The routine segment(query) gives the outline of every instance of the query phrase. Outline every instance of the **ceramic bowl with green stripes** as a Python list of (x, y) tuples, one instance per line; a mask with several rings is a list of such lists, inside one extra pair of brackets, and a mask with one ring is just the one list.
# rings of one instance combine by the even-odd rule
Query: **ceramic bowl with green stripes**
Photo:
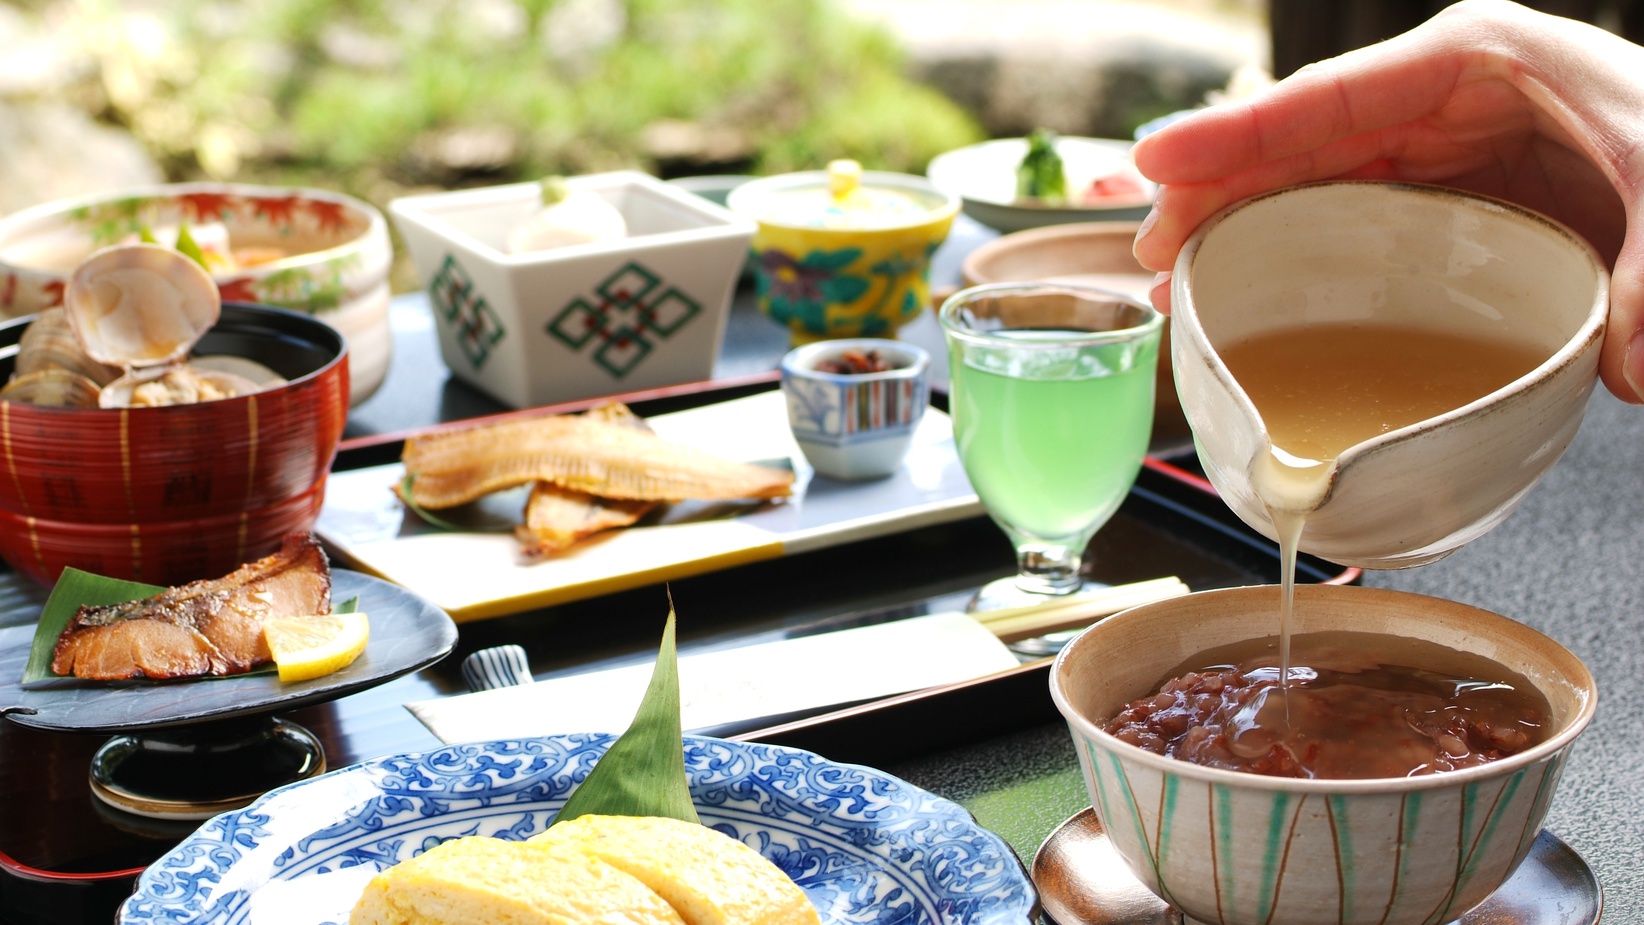
[(1052, 670), (1052, 696), (1069, 724), (1094, 808), (1115, 849), (1143, 884), (1195, 920), (1224, 925), (1431, 925), (1453, 921), (1494, 892), (1524, 859), (1541, 827), (1572, 744), (1593, 716), (1597, 696), (1591, 675), (1579, 659), (1555, 641), (1514, 620), (1458, 603), (1404, 592), (1348, 586), (1311, 585), (1296, 588), (1295, 631), (1350, 630), (1420, 638), (1484, 656), (1529, 679), (1546, 696), (1552, 711), (1550, 736), (1526, 751), (1476, 767), (1411, 777), (1335, 780), (1268, 777), (1190, 764), (1122, 742), (1098, 727), (1127, 703), (1153, 691), (1173, 668), (1208, 648), (1277, 634), (1279, 589), (1269, 586), (1211, 590), (1136, 608), (1095, 625), (1062, 650)]

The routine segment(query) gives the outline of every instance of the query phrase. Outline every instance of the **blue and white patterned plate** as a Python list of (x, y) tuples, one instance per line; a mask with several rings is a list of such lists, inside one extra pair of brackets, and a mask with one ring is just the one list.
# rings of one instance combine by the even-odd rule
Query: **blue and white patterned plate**
[[(448, 839), (469, 834), (521, 839), (542, 831), (615, 737), (592, 733), (452, 746), (432, 752), (376, 759), (270, 792), (249, 807), (215, 817), (144, 872), (117, 920), (124, 925), (204, 923), (231, 925), (342, 923), (371, 875)], [(1021, 864), (1003, 840), (977, 826), (964, 808), (874, 769), (832, 763), (812, 753), (774, 746), (687, 736), (684, 759), (701, 822), (741, 840), (772, 860), (804, 889), (827, 923), (1022, 925), (1036, 916), (1036, 894)]]

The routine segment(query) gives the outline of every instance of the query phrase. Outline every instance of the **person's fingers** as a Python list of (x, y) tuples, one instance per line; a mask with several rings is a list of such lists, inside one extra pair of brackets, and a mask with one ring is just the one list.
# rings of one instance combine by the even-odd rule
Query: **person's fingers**
[(1262, 163), (1240, 173), (1212, 183), (1161, 186), (1152, 210), (1140, 229), (1132, 251), (1142, 266), (1157, 271), (1170, 270), (1186, 238), (1207, 218), (1234, 202), (1268, 191), (1305, 182), (1343, 177), (1389, 179), (1398, 177), (1390, 162), (1404, 147), (1392, 135), (1359, 135), (1285, 159)]
[(1621, 400), (1636, 404), (1644, 403), (1644, 228), (1634, 225), (1612, 269), (1610, 293), (1611, 301), (1607, 332), (1600, 359), (1600, 375), (1607, 388)]
[(1260, 96), (1248, 101), (1209, 108), (1168, 126), (1138, 141), (1132, 154), (1141, 173), (1164, 185), (1210, 182), (1253, 168), (1265, 162), (1290, 159), (1365, 134), (1420, 120), (1440, 110), (1456, 90), (1468, 57), (1459, 53), (1430, 57), (1424, 44), (1401, 38), (1304, 68)]
[(1150, 290), (1150, 301), (1154, 308), (1163, 314), (1167, 315), (1171, 314), (1171, 294), (1170, 290), (1172, 274), (1168, 272), (1161, 272), (1156, 274)]

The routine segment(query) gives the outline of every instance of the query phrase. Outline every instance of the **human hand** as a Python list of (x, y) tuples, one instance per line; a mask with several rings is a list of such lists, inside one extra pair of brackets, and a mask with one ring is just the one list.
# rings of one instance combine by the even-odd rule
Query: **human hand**
[(1162, 185), (1154, 208), (1138, 235), (1134, 254), (1145, 267), (1162, 272), (1153, 292), (1155, 304), (1169, 311), (1168, 272), (1186, 239), (1202, 221), (1232, 202), (1283, 186), (1331, 178), (1389, 179), (1440, 184), (1506, 199), (1561, 220), (1593, 244), (1612, 268), (1610, 318), (1599, 373), (1610, 390), (1626, 402), (1644, 402), (1644, 49), (1580, 22), (1541, 14), (1505, 0), (1464, 0), (1403, 36), (1303, 68), (1259, 97), (1206, 109), (1140, 140), (1133, 151), (1140, 172)]

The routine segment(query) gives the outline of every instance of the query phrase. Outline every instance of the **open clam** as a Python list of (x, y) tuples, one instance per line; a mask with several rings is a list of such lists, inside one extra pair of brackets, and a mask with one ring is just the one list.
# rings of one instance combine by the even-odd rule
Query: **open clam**
[(209, 275), (191, 259), (169, 248), (147, 244), (125, 244), (99, 250), (79, 265), (69, 279), (64, 292), (64, 307), (69, 323), (85, 353), (94, 360), (128, 369), (171, 364), (184, 360), (200, 337), (220, 318), (220, 291)]
[(42, 312), (25, 330), (19, 339), (15, 367), (15, 372), (19, 378), (41, 370), (58, 369), (82, 376), (99, 386), (108, 384), (118, 378), (123, 371), (118, 367), (98, 362), (87, 355), (76, 339), (64, 309), (54, 308)]
[(261, 386), (246, 377), (217, 370), (198, 368), (190, 363), (134, 370), (102, 388), (97, 403), (102, 408), (153, 407), (186, 404), (216, 400), (259, 391)]
[(0, 401), (16, 401), (51, 407), (94, 408), (99, 406), (101, 388), (98, 384), (84, 375), (60, 368), (41, 368), (13, 378), (0, 389)]
[(16, 378), (0, 394), (0, 399), (73, 407), (130, 408), (190, 404), (248, 394), (286, 381), (268, 367), (239, 357), (216, 356), (185, 363), (197, 342), (220, 318), (221, 299), (216, 285), (194, 260), (170, 249), (146, 244), (123, 244), (101, 250), (85, 260), (73, 273), (64, 291), (64, 308), (42, 312), (20, 339)]

